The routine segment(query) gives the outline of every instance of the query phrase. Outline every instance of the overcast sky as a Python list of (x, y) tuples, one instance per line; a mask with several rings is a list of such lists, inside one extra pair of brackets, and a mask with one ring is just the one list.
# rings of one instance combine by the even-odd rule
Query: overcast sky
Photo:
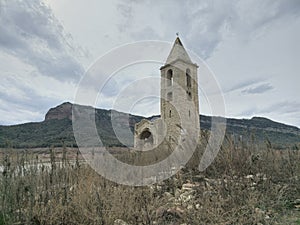
[[(177, 31), (185, 47), (204, 59), (216, 78), (224, 95), (227, 117), (246, 118), (261, 116), (300, 127), (300, 100), (299, 96), (300, 80), (300, 0), (235, 0), (227, 1), (219, 0), (169, 1), (105, 0), (23, 0), (0, 0), (0, 124), (5, 125), (23, 123), (33, 121), (42, 121), (48, 109), (66, 101), (74, 102), (77, 87), (86, 70), (101, 56), (111, 50), (127, 43), (146, 40), (175, 41)], [(102, 108), (110, 108), (112, 96), (116, 96), (128, 81), (137, 75), (159, 77), (159, 64), (136, 65), (119, 72), (107, 87), (105, 94), (106, 98), (96, 104)], [(130, 112), (148, 116), (159, 113), (159, 98), (150, 98), (142, 101)], [(200, 113), (211, 114), (203, 95), (200, 94)], [(201, 89), (201, 74), (198, 74)]]

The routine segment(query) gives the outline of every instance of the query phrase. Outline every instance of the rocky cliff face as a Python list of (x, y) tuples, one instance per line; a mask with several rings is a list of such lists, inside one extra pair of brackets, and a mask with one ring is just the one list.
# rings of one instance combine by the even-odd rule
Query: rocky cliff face
[(68, 102), (66, 102), (54, 108), (51, 108), (47, 113), (45, 116), (45, 121), (56, 119), (59, 120), (67, 118), (71, 120), (72, 120), (72, 104)]

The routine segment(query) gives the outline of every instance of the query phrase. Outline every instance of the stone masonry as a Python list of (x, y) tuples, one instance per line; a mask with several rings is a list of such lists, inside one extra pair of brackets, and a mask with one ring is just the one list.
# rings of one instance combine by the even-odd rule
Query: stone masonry
[(161, 74), (161, 94), (160, 106), (161, 112), (161, 117), (152, 121), (146, 120), (144, 119), (135, 125), (134, 142), (136, 149), (148, 150), (153, 148), (165, 141), (174, 147), (186, 138), (192, 132), (200, 132), (199, 113), (198, 85), (197, 70), (198, 66), (192, 62), (179, 37), (177, 37), (174, 43), (170, 53), (164, 65), (160, 68)]

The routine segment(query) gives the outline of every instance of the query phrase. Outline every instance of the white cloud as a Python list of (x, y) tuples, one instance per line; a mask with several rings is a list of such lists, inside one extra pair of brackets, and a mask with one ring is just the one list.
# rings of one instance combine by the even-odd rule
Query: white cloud
[(63, 28), (53, 15), (51, 9), (47, 7), (39, 0), (22, 1), (12, 0), (2, 2), (0, 18), (0, 51), (3, 51), (16, 57), (20, 60), (36, 68), (41, 74), (61, 80), (78, 80), (83, 72), (83, 68), (71, 54), (73, 50), (70, 46), (68, 41), (65, 36)]
[[(19, 106), (28, 121), (41, 119), (41, 111), (37, 105), (41, 104), (43, 109), (53, 107), (52, 102), (71, 101), (76, 89), (76, 84), (83, 70), (83, 65), (87, 66), (111, 49), (124, 43), (150, 39), (173, 41), (176, 32), (179, 32), (184, 45), (205, 59), (214, 72), (224, 93), (229, 117), (258, 115), (300, 126), (300, 119), (296, 112), (299, 105), (298, 89), (300, 66), (300, 46), (297, 42), (300, 38), (300, 0), (243, 0), (221, 1), (215, 0), (189, 1), (178, 1), (168, 0), (155, 3), (149, 0), (144, 1), (124, 0), (101, 1), (95, 0), (86, 1), (76, 0), (46, 0), (48, 7), (38, 0), (27, 1), (7, 0), (2, 2), (0, 18), (0, 60), (0, 76), (7, 78), (0, 89), (1, 93), (10, 93), (0, 97), (5, 105), (12, 101), (15, 107)], [(108, 108), (118, 93), (139, 73), (132, 73), (114, 77), (107, 87), (103, 104)], [(0, 107), (1, 113), (10, 114), (5, 120), (15, 124), (23, 113), (11, 114), (8, 107)], [(141, 102), (133, 111), (146, 115), (148, 110), (141, 110), (154, 103), (152, 98)], [(205, 114), (210, 112), (205, 99), (200, 99), (200, 111)], [(27, 100), (37, 99), (38, 104), (32, 105)], [(281, 111), (276, 110), (272, 111), (272, 106), (280, 107)], [(292, 107), (293, 113), (289, 107), (283, 107), (282, 102)], [(199, 73), (199, 83), (203, 82)], [(135, 91), (142, 91), (139, 86)], [(79, 44), (74, 48), (74, 42)], [(145, 67), (143, 71), (151, 69)], [(71, 37), (65, 34), (70, 33)]]
[(253, 87), (247, 88), (241, 91), (244, 94), (261, 94), (273, 89), (274, 88), (271, 84), (267, 83), (263, 83)]

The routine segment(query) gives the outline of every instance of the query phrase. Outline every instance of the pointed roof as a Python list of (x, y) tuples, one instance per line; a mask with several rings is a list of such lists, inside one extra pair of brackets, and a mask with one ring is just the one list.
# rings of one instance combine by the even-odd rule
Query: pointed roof
[(165, 64), (170, 64), (174, 62), (175, 61), (179, 60), (183, 61), (187, 63), (192, 63), (192, 62), (188, 54), (183, 46), (183, 45), (179, 37), (177, 37), (174, 43), (170, 53), (167, 59)]

